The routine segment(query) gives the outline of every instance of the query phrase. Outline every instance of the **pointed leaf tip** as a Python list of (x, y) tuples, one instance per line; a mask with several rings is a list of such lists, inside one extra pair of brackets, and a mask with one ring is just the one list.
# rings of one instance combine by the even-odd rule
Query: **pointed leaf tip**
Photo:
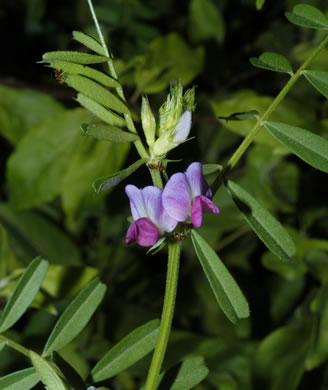
[(261, 54), (259, 58), (253, 57), (250, 60), (253, 66), (277, 72), (292, 74), (293, 74), (293, 71), (291, 66), (288, 60), (283, 56), (279, 54), (271, 52), (266, 52), (262, 54)]
[(229, 180), (226, 185), (227, 188), (237, 206), (240, 210), (248, 223), (254, 231), (271, 252), (272, 252), (281, 259), (289, 262), (295, 254), (296, 250), (295, 245), (289, 234), (277, 220), (264, 208), (259, 204), (255, 198), (239, 185)]
[(48, 267), (48, 262), (40, 257), (36, 257), (28, 266), (19, 280), (12, 295), (6, 305), (1, 315), (0, 322), (0, 331), (2, 332), (6, 330), (16, 323), (19, 319), (22, 316), (34, 299), (46, 274)]
[(278, 122), (267, 121), (263, 123), (265, 127), (276, 139), (293, 153), (313, 167), (322, 171), (328, 173), (328, 140), (307, 130)]
[(144, 160), (143, 159), (139, 159), (133, 164), (127, 168), (111, 175), (102, 177), (95, 179), (92, 185), (96, 193), (97, 192), (98, 193), (115, 186), (132, 174), (135, 171), (144, 164)]
[(304, 75), (308, 81), (312, 84), (314, 88), (327, 98), (328, 98), (328, 72), (319, 71), (311, 70), (304, 70)]
[(225, 314), (231, 322), (236, 323), (241, 319), (249, 317), (249, 307), (247, 301), (239, 287), (221, 260), (216, 253), (200, 235), (194, 230), (192, 230), (191, 235), (192, 242), (196, 253), (199, 260), (216, 298), (218, 303)]
[(158, 336), (160, 324), (159, 320), (155, 319), (135, 329), (125, 337), (106, 353), (104, 357), (98, 362), (91, 372), (92, 377), (96, 381), (102, 381), (107, 379), (126, 369), (145, 356), (154, 349)]

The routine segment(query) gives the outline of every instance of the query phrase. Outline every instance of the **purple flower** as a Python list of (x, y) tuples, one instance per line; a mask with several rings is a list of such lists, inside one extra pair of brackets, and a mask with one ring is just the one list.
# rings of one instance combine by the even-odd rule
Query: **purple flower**
[(134, 221), (130, 226), (127, 232), (126, 239), (126, 244), (135, 241), (140, 245), (145, 247), (154, 245), (158, 240), (160, 236), (165, 232), (170, 232), (174, 230), (178, 222), (167, 213), (163, 207), (162, 202), (162, 190), (154, 186), (148, 186), (142, 189), (138, 189), (135, 185), (127, 185), (125, 189), (126, 193), (129, 197), (132, 216)]
[(212, 196), (212, 192), (205, 180), (202, 171), (202, 166), (200, 162), (195, 162), (190, 165), (185, 173), (177, 173), (171, 176), (164, 189), (162, 198), (164, 208), (170, 217), (180, 222), (186, 221), (190, 215), (191, 219), (191, 223), (196, 227), (202, 226), (203, 212), (219, 214), (219, 210), (215, 204), (210, 199)]

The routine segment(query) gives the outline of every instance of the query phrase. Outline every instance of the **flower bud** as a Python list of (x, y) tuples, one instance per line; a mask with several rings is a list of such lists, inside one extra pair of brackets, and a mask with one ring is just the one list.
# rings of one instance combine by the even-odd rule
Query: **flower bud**
[(187, 139), (189, 135), (191, 126), (191, 122), (192, 116), (190, 111), (186, 110), (182, 115), (179, 120), (176, 126), (171, 129), (171, 130), (164, 133), (158, 138), (153, 146), (152, 151), (154, 156), (163, 156), (167, 154), (171, 150)]
[(173, 142), (176, 143), (184, 142), (188, 137), (190, 132), (192, 116), (191, 111), (187, 110), (186, 110), (180, 118), (176, 128), (175, 138), (174, 136)]
[(142, 99), (141, 118), (143, 130), (148, 144), (150, 147), (155, 142), (155, 138), (156, 124), (155, 118), (150, 107), (149, 102), (147, 97), (143, 96)]

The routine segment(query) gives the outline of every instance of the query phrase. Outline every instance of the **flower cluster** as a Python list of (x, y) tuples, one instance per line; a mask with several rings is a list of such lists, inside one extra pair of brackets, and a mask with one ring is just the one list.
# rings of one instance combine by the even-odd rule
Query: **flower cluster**
[(127, 185), (125, 190), (129, 198), (133, 221), (128, 230), (126, 237), (126, 242), (129, 243), (135, 241), (142, 246), (151, 246), (155, 244), (161, 235), (172, 232), (176, 227), (179, 222), (183, 222), (190, 223), (197, 228), (201, 226), (204, 212), (219, 214), (219, 210), (215, 204), (211, 201), (212, 193), (203, 176), (201, 163), (195, 162), (190, 165), (185, 173), (177, 173), (171, 176), (163, 190), (151, 185), (139, 190), (135, 185)]

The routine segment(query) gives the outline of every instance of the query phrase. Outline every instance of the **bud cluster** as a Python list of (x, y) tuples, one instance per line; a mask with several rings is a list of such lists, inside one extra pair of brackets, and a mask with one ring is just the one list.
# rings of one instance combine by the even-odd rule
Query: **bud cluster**
[(180, 81), (171, 86), (170, 93), (166, 100), (160, 108), (157, 123), (151, 109), (147, 98), (143, 97), (142, 102), (141, 117), (143, 129), (150, 152), (152, 161), (157, 161), (163, 159), (169, 151), (187, 140), (190, 132), (192, 117), (192, 113), (195, 108), (195, 87), (188, 90), (183, 95), (183, 88)]

